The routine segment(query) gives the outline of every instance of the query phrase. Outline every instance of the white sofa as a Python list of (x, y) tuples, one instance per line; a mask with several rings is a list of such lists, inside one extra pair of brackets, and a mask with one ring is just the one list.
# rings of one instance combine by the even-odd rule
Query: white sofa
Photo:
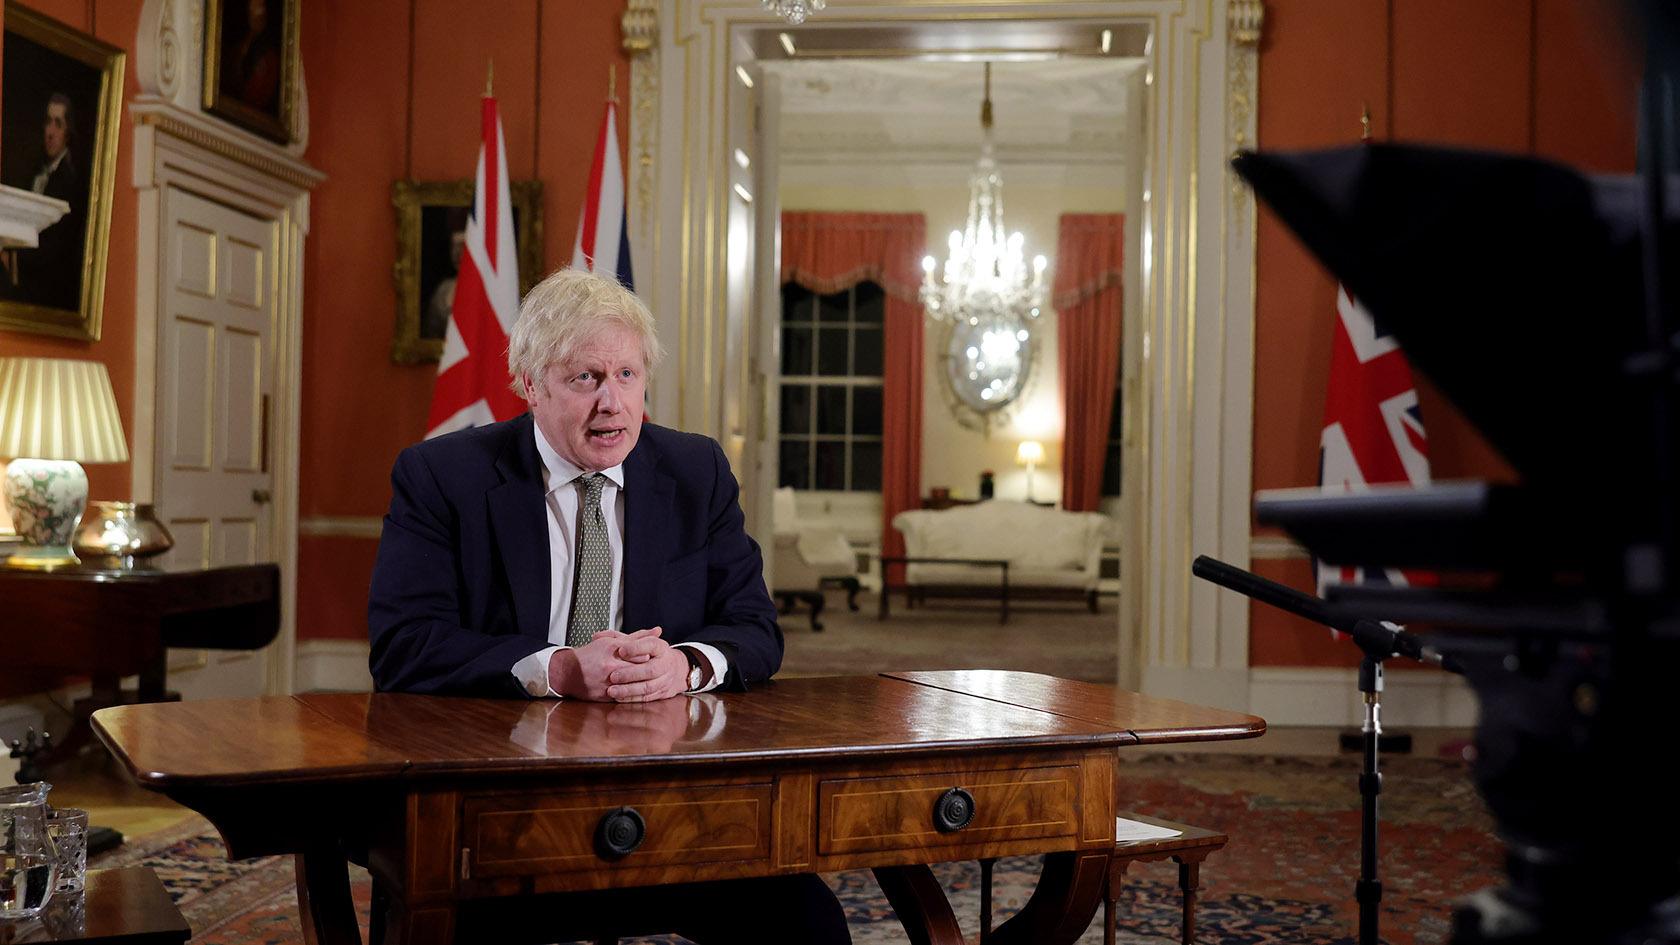
[[(1101, 513), (1064, 511), (1016, 501), (993, 500), (941, 510), (911, 510), (896, 515), (891, 522), (904, 536), (907, 557), (997, 559), (1008, 560), (1009, 597), (1083, 596), (1092, 612), (1096, 612), (1102, 550), (1110, 519)], [(999, 596), (1000, 568), (949, 563), (909, 563), (905, 569), (906, 587), (913, 600), (933, 593), (939, 596)]]

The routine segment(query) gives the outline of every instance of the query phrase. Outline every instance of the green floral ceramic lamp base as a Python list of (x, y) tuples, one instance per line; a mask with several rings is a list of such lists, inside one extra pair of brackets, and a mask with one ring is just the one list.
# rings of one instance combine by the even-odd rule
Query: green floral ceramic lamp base
[(6, 466), (5, 496), (14, 527), (23, 542), (11, 547), (11, 554), (3, 561), (6, 567), (46, 570), (80, 563), (70, 546), (86, 505), (88, 484), (85, 472), (76, 461), (16, 458)]

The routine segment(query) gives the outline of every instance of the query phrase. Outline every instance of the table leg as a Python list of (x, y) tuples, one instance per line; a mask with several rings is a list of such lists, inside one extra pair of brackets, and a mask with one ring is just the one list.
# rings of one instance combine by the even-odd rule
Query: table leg
[(338, 850), (324, 847), (294, 856), (300, 918), (306, 945), (361, 945), (361, 936), (351, 899), (346, 860)]
[(990, 936), (992, 929), (993, 869), (996, 858), (984, 858), (979, 861), (981, 876), (981, 920), (980, 939), (981, 945), (990, 945)]
[(891, 588), (887, 582), (885, 565), (883, 566), (882, 581), (879, 593), (878, 619), (885, 620), (889, 615), (889, 599)]
[(1065, 852), (1046, 855), (1038, 886), (1021, 911), (998, 927), (989, 939), (989, 945), (1071, 945), (1079, 939), (1091, 922), (1106, 890), (1110, 853), (1104, 851), (1091, 853)]
[(877, 881), (906, 931), (911, 945), (964, 945), (965, 940), (944, 891), (927, 865), (876, 868), (873, 872)]
[(1199, 871), (1200, 859), (1176, 858), (1179, 866), (1179, 882), (1182, 900), (1181, 938), (1183, 945), (1194, 945), (1196, 937), (1195, 926), (1195, 913), (1197, 893), (1199, 889)]

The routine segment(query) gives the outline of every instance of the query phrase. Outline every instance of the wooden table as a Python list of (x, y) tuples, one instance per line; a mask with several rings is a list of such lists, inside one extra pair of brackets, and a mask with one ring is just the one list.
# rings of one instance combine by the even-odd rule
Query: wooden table
[(29, 920), (0, 920), (0, 945), (15, 943), (79, 943), (83, 945), (179, 945), (190, 938), (189, 927), (153, 869), (142, 867), (87, 871), (85, 888), (81, 893), (55, 892), (40, 915)]
[[(961, 931), (927, 863), (1026, 854), (1049, 854), (1035, 896), (990, 942), (1072, 943), (1088, 924), (1102, 895), (1113, 838), (1119, 752), (1127, 744), (1257, 737), (1266, 725), (1258, 718), (1028, 673), (966, 671), (786, 679), (747, 693), (685, 697), (637, 707), (568, 701), (507, 701), (383, 694), (327, 694), (118, 707), (95, 713), (94, 728), (138, 782), (206, 815), (221, 831), (232, 857), (295, 854), (301, 910), (313, 944), (359, 941), (347, 884), (345, 851), (366, 862), (389, 909), (379, 920), (386, 943), (483, 940), (477, 917), (498, 913), (489, 900), (606, 888), (871, 867), (914, 942), (958, 945)], [(632, 853), (611, 854), (596, 836), (626, 806), (645, 822), (645, 836)], [(532, 935), (567, 940), (558, 918)], [(498, 924), (498, 940), (519, 938)]]
[[(1005, 559), (987, 559), (944, 557), (880, 555), (881, 586), (878, 618), (885, 620), (889, 615), (889, 598), (891, 590), (905, 590), (907, 606), (910, 602), (910, 595), (919, 591), (925, 593), (928, 587), (920, 585), (891, 585), (887, 579), (889, 565), (918, 563), (953, 564), (1000, 568), (999, 598), (1000, 602), (1000, 623), (1007, 623), (1009, 615), (1009, 561)], [(933, 586), (942, 596), (970, 596), (971, 589), (966, 585), (953, 588)]]
[[(26, 631), (8, 636), (3, 664), (9, 690), (26, 691), (32, 682), (46, 689), (66, 676), (90, 676), (92, 696), (77, 703), (78, 723), (97, 708), (137, 701), (159, 701), (169, 698), (166, 685), (167, 649), (173, 647), (212, 649), (259, 649), (273, 640), (280, 626), (278, 565), (259, 564), (212, 568), (185, 567), (162, 570), (115, 570), (84, 566), (41, 571), (0, 569), (0, 595), (8, 622)], [(119, 681), (130, 674), (139, 676), (138, 690), (122, 693)]]

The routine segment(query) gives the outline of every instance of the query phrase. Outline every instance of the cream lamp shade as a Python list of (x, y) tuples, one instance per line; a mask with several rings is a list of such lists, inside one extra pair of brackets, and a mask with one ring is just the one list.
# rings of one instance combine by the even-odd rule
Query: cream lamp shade
[(48, 568), (78, 562), (69, 546), (87, 503), (87, 479), (79, 463), (126, 462), (128, 453), (110, 379), (104, 365), (93, 361), (24, 357), (0, 357), (0, 459), (8, 459), (4, 493), (22, 546), (4, 562), (11, 567)]
[(1045, 452), (1042, 444), (1037, 441), (1027, 440), (1020, 443), (1017, 450), (1016, 461), (1017, 465), (1030, 466), (1042, 464), (1045, 458)]

